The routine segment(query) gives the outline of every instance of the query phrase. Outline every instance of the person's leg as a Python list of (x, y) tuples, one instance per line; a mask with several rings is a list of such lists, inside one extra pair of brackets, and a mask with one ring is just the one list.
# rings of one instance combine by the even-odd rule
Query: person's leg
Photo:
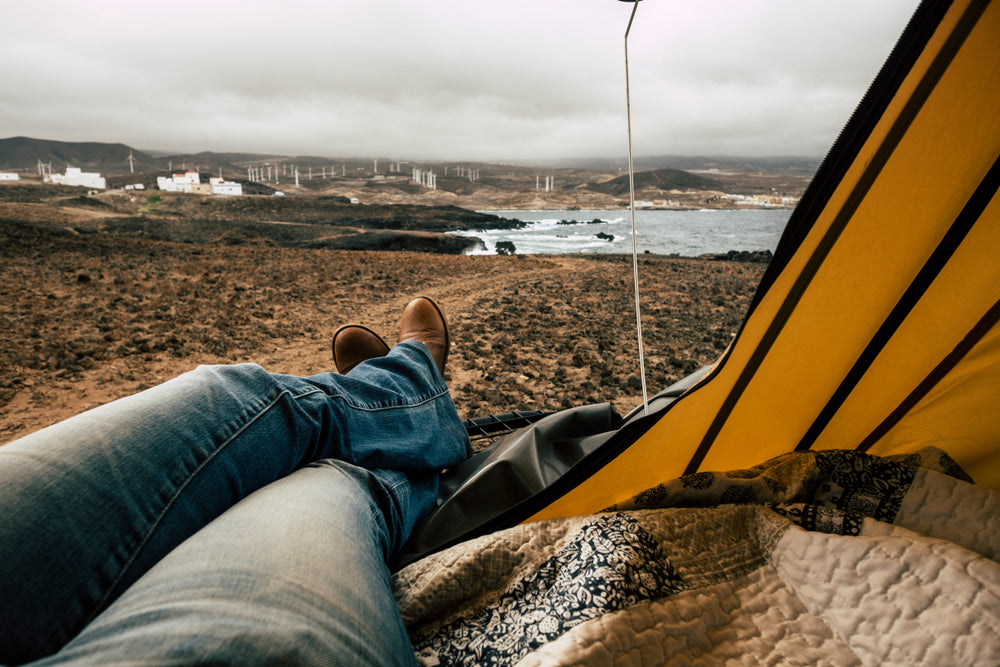
[(397, 345), (389, 355), (358, 366), (350, 376), (323, 374), (304, 379), (270, 374), (255, 365), (202, 368), (156, 388), (100, 408), (0, 447), (0, 608), (0, 662), (15, 663), (46, 655), (58, 649), (129, 585), (177, 545), (242, 498), (311, 461), (332, 456), (367, 467), (392, 467), (420, 475), (452, 465), (466, 456), (467, 440), (442, 378), (426, 348), (420, 342)]
[(433, 480), (426, 476), (411, 484), (402, 473), (379, 471), (374, 473), (340, 462), (325, 459), (272, 484), (244, 499), (162, 559), (58, 653), (40, 664), (112, 664), (341, 665), (414, 664), (411, 645), (393, 596), (387, 562), (412, 523), (407, 513), (433, 502)]

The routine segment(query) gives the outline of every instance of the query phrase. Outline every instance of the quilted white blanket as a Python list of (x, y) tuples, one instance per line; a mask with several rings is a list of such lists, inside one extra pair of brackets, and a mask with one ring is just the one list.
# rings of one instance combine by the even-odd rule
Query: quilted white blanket
[(618, 665), (697, 664), (915, 665), (999, 665), (1000, 656), (1000, 494), (975, 486), (944, 452), (930, 448), (906, 457), (881, 458), (845, 451), (790, 453), (749, 470), (691, 475), (664, 483), (602, 514), (528, 524), (486, 536), (423, 559), (398, 572), (393, 583), (420, 662), (424, 664)]

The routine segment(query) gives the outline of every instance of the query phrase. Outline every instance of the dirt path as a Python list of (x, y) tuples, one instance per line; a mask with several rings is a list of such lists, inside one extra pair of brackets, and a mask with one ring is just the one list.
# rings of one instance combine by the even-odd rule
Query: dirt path
[[(0, 444), (94, 406), (154, 385), (200, 364), (253, 361), (275, 372), (305, 375), (332, 369), (330, 339), (337, 326), (352, 322), (367, 324), (394, 343), (399, 312), (411, 298), (423, 294), (437, 300), (448, 317), (453, 341), (447, 377), (461, 415), (468, 418), (520, 409), (554, 409), (609, 400), (623, 413), (640, 402), (629, 258), (614, 256), (451, 256), (413, 253), (355, 252), (165, 243), (133, 238), (28, 233), (0, 227)], [(763, 268), (759, 265), (649, 257), (641, 259), (647, 375), (651, 390), (662, 388), (717, 357), (738, 328)]]

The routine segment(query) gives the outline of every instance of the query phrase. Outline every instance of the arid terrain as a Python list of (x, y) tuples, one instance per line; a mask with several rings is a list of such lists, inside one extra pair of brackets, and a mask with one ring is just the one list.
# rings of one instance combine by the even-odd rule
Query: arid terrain
[[(469, 210), (520, 210), (615, 209), (629, 205), (627, 162), (622, 159), (580, 159), (558, 165), (414, 160), (406, 161), (353, 157), (290, 156), (208, 152), (154, 156), (128, 145), (91, 142), (68, 142), (22, 137), (0, 138), (0, 171), (18, 172), (22, 180), (41, 179), (40, 172), (58, 176), (69, 166), (106, 175), (109, 191), (141, 185), (146, 193), (157, 191), (157, 178), (196, 170), (203, 184), (212, 176), (240, 183), (244, 194), (265, 195), (280, 193), (297, 198), (340, 198), (368, 205), (453, 206)], [(663, 208), (735, 208), (741, 206), (739, 197), (765, 197), (770, 205), (787, 206), (804, 191), (820, 161), (801, 157), (766, 158), (653, 156), (635, 159), (635, 200)]]
[[(463, 419), (519, 409), (553, 410), (584, 403), (610, 401), (623, 413), (641, 402), (633, 311), (631, 258), (611, 255), (535, 256), (478, 256), (405, 251), (338, 250), (287, 239), (275, 231), (293, 227), (285, 222), (230, 224), (223, 234), (191, 221), (187, 213), (125, 212), (100, 197), (89, 203), (74, 192), (27, 196), (15, 186), (1, 186), (0, 213), (0, 444), (84, 410), (141, 390), (202, 364), (253, 361), (277, 373), (308, 374), (332, 370), (330, 338), (339, 324), (363, 322), (394, 342), (397, 318), (406, 301), (422, 293), (439, 301), (449, 318), (453, 341), (447, 377)], [(647, 378), (652, 393), (715, 359), (735, 335), (765, 266), (759, 264), (643, 256), (640, 261)]]

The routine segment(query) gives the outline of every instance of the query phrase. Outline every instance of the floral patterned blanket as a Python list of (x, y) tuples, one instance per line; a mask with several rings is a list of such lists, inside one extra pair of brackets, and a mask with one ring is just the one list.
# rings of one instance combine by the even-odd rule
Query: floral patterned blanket
[(669, 481), (601, 514), (526, 524), (476, 539), (415, 562), (394, 575), (394, 587), (420, 663), (427, 665), (520, 665), (789, 664), (829, 665), (1000, 664), (1000, 494), (975, 486), (946, 453), (930, 448), (908, 456), (883, 458), (847, 451), (789, 453), (748, 470), (696, 474)]

